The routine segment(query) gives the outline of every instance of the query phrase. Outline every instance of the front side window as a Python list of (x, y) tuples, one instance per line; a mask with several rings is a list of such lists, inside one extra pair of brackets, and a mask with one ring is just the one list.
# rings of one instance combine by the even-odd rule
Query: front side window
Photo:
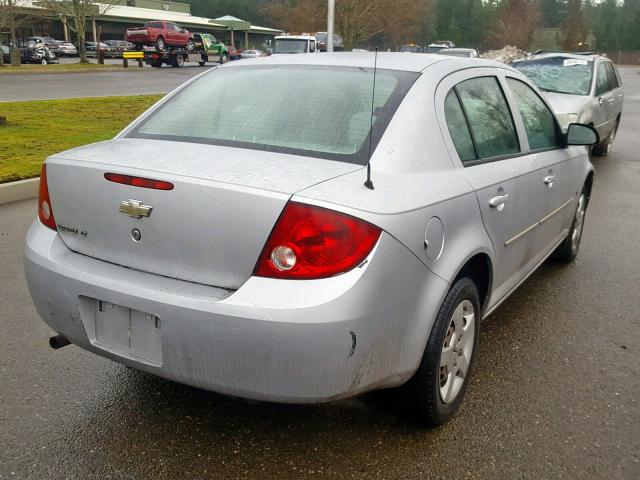
[[(129, 137), (201, 143), (294, 154), (361, 164), (367, 163), (371, 118), (373, 69), (313, 66), (305, 65), (281, 65), (219, 68), (201, 77), (184, 88), (150, 115), (130, 133)], [(372, 145), (375, 147), (400, 103), (419, 75), (412, 72), (378, 69), (376, 81)]]
[(448, 129), (459, 157), (463, 164), (467, 164), (476, 160), (476, 154), (470, 130), (466, 119), (455, 90), (451, 90), (448, 94), (445, 100), (445, 115)]
[(520, 149), (515, 127), (509, 107), (496, 77), (480, 77), (461, 82), (455, 87), (467, 117), (474, 140), (478, 159), (485, 159), (518, 153)]
[(515, 98), (517, 106), (523, 121), (531, 150), (536, 150), (552, 148), (556, 148), (561, 146), (561, 138), (558, 131), (554, 115), (534, 90), (524, 83), (518, 80), (511, 78), (507, 78), (507, 82)]

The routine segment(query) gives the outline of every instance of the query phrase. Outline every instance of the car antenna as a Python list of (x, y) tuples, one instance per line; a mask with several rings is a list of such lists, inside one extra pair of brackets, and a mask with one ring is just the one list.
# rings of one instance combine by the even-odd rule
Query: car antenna
[(371, 190), (374, 190), (374, 186), (371, 179), (371, 168), (370, 164), (372, 152), (373, 125), (374, 121), (375, 88), (376, 84), (377, 64), (378, 49), (377, 46), (375, 50), (373, 79), (372, 96), (371, 106), (370, 127), (368, 150), (367, 169), (367, 178), (364, 184), (365, 187)]

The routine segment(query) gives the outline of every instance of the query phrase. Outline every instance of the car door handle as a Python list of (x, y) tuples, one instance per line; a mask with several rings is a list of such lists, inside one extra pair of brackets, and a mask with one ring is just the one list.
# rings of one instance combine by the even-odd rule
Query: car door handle
[(556, 177), (555, 173), (554, 175), (549, 175), (545, 177), (544, 176), (544, 181), (545, 185), (549, 186), (549, 188), (551, 188), (556, 178)]
[(609, 99), (608, 102), (609, 104), (613, 104), (615, 101), (615, 99), (613, 98)]
[(500, 211), (504, 208), (504, 205), (507, 201), (509, 197), (509, 194), (502, 194), (504, 195), (500, 195), (490, 198), (489, 203), (490, 207), (495, 208), (497, 208), (499, 212)]
[(602, 106), (604, 102), (603, 98), (601, 96), (598, 100), (599, 104), (600, 105)]

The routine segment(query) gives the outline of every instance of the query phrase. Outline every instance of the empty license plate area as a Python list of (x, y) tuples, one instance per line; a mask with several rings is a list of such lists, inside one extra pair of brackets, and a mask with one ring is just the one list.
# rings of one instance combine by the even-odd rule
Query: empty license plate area
[(95, 346), (124, 357), (156, 366), (162, 366), (161, 327), (161, 319), (157, 316), (96, 299), (87, 299), (91, 308), (84, 311), (91, 315), (83, 315), (83, 322), (90, 340)]

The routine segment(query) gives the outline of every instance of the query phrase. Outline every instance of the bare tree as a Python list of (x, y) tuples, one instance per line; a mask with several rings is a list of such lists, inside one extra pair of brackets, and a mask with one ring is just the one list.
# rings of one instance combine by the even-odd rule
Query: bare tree
[(562, 27), (562, 32), (564, 37), (562, 41), (562, 48), (569, 51), (582, 49), (584, 43), (587, 38), (589, 31), (582, 9), (581, 0), (569, 0), (568, 5), (568, 12), (567, 19)]
[(76, 34), (80, 56), (80, 63), (88, 63), (85, 47), (86, 31), (87, 22), (93, 20), (98, 16), (105, 13), (116, 4), (121, 4), (120, 0), (42, 0), (42, 5), (56, 16), (64, 20), (67, 24)]
[[(20, 58), (19, 51), (17, 47), (17, 36), (16, 31), (26, 20), (35, 16), (39, 16), (40, 12), (36, 9), (31, 8), (31, 2), (27, 0), (0, 0), (0, 29), (8, 29), (10, 34), (10, 41), (11, 63), (15, 66), (20, 66)], [(3, 64), (2, 56), (0, 53), (0, 64)]]
[[(433, 0), (336, 0), (335, 12), (336, 30), (343, 38), (345, 49), (349, 50), (381, 34), (392, 42), (417, 38), (420, 33), (425, 18), (433, 5)], [(280, 25), (287, 31), (312, 32), (326, 29), (326, 2), (314, 0), (283, 0), (265, 6), (265, 11), (271, 18), (273, 22)]]
[(527, 49), (533, 39), (533, 34), (541, 19), (541, 14), (536, 0), (504, 0), (500, 18), (496, 23), (495, 28), (489, 39), (491, 45), (500, 48), (506, 45), (513, 45), (523, 49)]

